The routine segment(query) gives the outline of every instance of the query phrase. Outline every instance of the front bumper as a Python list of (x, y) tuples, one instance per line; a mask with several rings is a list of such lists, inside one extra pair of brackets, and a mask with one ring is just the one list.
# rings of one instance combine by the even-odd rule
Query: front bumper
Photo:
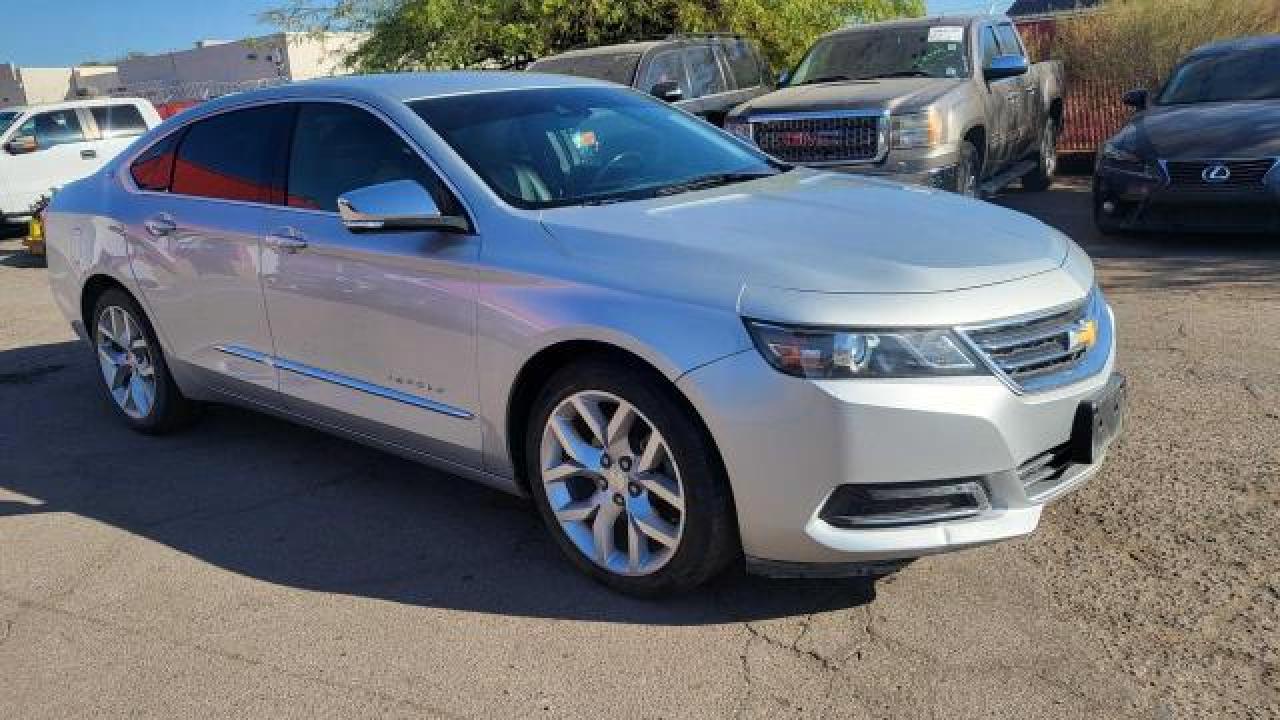
[(881, 178), (894, 181), (949, 191), (955, 191), (958, 186), (959, 151), (955, 148), (947, 146), (933, 149), (891, 150), (883, 161), (872, 163), (826, 166), (821, 169), (838, 171)]
[[(858, 568), (977, 546), (1026, 535), (1037, 527), (1043, 505), (1084, 484), (1102, 464), (1065, 465), (1049, 484), (1026, 484), (1026, 467), (1070, 443), (1080, 403), (1102, 392), (1114, 373), (1114, 346), (1101, 373), (1075, 384), (1040, 394), (1018, 395), (995, 377), (864, 380), (805, 380), (777, 373), (753, 348), (689, 373), (678, 384), (699, 409), (721, 451), (733, 488), (744, 550), (751, 568), (771, 575), (858, 575)], [(839, 486), (850, 484), (909, 484), (959, 480), (981, 482), (987, 501), (980, 513), (961, 519), (886, 527), (841, 527), (824, 519), (822, 509)]]
[(1184, 189), (1171, 186), (1166, 180), (1110, 167), (1103, 163), (1096, 172), (1094, 184), (1095, 207), (1101, 218), (1118, 229), (1138, 231), (1223, 233), (1280, 233), (1280, 172), (1273, 172), (1270, 184), (1247, 189)]

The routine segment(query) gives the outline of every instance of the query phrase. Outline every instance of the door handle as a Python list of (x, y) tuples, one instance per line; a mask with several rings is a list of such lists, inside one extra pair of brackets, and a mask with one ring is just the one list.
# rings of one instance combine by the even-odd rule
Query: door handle
[(80, 155), (82, 159), (94, 159), (98, 156), (96, 150), (92, 149), (85, 149), (80, 151)]
[(165, 237), (170, 235), (177, 230), (177, 225), (174, 219), (167, 214), (160, 214), (145, 221), (144, 225), (148, 233), (155, 237)]
[(267, 235), (265, 242), (266, 246), (288, 253), (295, 253), (309, 246), (305, 238), (300, 232), (292, 228), (282, 228)]

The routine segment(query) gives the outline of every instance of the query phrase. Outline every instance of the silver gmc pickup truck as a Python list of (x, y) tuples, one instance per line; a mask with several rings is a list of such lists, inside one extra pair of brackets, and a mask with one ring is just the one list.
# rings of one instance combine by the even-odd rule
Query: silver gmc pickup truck
[(792, 163), (882, 175), (974, 196), (996, 190), (1020, 177), (1026, 189), (1043, 190), (1050, 185), (1057, 165), (1056, 140), (1063, 127), (1062, 70), (1060, 62), (1029, 63), (1024, 44), (1010, 19), (997, 15), (927, 17), (847, 28), (825, 35), (815, 42), (779, 90), (739, 106), (728, 116), (726, 128), (776, 157)]

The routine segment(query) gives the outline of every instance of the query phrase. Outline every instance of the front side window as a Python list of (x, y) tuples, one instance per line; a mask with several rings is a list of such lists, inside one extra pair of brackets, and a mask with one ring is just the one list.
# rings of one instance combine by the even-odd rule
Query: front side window
[(293, 140), (287, 187), (287, 204), (292, 207), (337, 212), (337, 197), (348, 191), (397, 180), (413, 180), (429, 191), (445, 214), (456, 214), (452, 198), (426, 163), (402, 138), (382, 121), (365, 111), (349, 105), (337, 103), (310, 103), (299, 106)]
[(2, 136), (15, 121), (21, 116), (21, 112), (11, 111), (0, 111), (0, 136)]
[(625, 85), (631, 85), (640, 61), (640, 54), (635, 52), (623, 53), (598, 53), (547, 58), (533, 63), (528, 70), (532, 72), (551, 73), (598, 79)]
[(38, 149), (43, 150), (64, 144), (84, 142), (86, 139), (78, 116), (75, 110), (62, 110), (36, 114), (23, 123), (17, 132), (16, 136), (35, 136)]
[(281, 159), (291, 110), (285, 106), (275, 105), (228, 112), (197, 121), (188, 128), (179, 147), (174, 165), (171, 187), (173, 193), (210, 198), (265, 203), (272, 202), (278, 193), (273, 192), (274, 178)]
[(139, 189), (155, 192), (165, 192), (169, 190), (173, 172), (176, 148), (182, 132), (179, 130), (153, 145), (137, 157), (130, 167), (131, 176)]
[(705, 122), (658, 101), (629, 91), (605, 88), (553, 88), (484, 93), (419, 100), (409, 104), (498, 195), (516, 207), (540, 208), (630, 200), (676, 192), (694, 182), (730, 182), (780, 171), (767, 157), (736, 141)]
[(990, 68), (995, 58), (1002, 54), (995, 32), (993, 28), (988, 27), (983, 30), (982, 39), (983, 67)]
[(691, 92), (690, 97), (695, 98), (725, 92), (726, 88), (720, 66), (712, 47), (708, 45), (688, 47), (683, 51), (687, 62)]
[(686, 98), (693, 96), (690, 89), (689, 79), (680, 52), (676, 50), (669, 50), (657, 54), (650, 60), (637, 87), (647, 93), (652, 92), (654, 88), (661, 84), (672, 82), (676, 83)]
[(1172, 105), (1217, 102), (1260, 100), (1280, 98), (1280, 47), (1266, 47), (1242, 51), (1225, 53), (1191, 59), (1177, 68), (1157, 101), (1161, 105)]
[(899, 77), (961, 78), (969, 75), (964, 26), (939, 25), (935, 26), (890, 27), (845, 32), (819, 40), (800, 62), (788, 84), (799, 85), (823, 82)]
[(133, 105), (109, 105), (89, 108), (103, 139), (108, 139), (137, 136), (146, 132), (148, 128), (137, 107)]
[(1009, 55), (1023, 55), (1023, 48), (1019, 37), (1013, 26), (1008, 24), (1000, 24), (997, 29), (997, 33), (1001, 48), (1002, 54)]

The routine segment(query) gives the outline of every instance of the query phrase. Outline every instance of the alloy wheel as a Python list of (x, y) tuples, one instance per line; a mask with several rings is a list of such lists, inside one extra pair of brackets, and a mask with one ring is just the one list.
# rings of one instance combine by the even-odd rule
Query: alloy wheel
[(599, 567), (620, 575), (650, 575), (665, 566), (679, 548), (685, 524), (685, 494), (678, 467), (667, 442), (655, 425), (626, 400), (604, 391), (584, 390), (566, 397), (549, 416), (542, 435), (540, 458), (541, 478), (551, 510), (563, 531), (577, 549)]
[(156, 373), (152, 351), (138, 321), (124, 308), (112, 304), (102, 311), (97, 324), (95, 342), (101, 371), (113, 400), (124, 413), (133, 419), (144, 419), (150, 414), (155, 403), (157, 390)]

